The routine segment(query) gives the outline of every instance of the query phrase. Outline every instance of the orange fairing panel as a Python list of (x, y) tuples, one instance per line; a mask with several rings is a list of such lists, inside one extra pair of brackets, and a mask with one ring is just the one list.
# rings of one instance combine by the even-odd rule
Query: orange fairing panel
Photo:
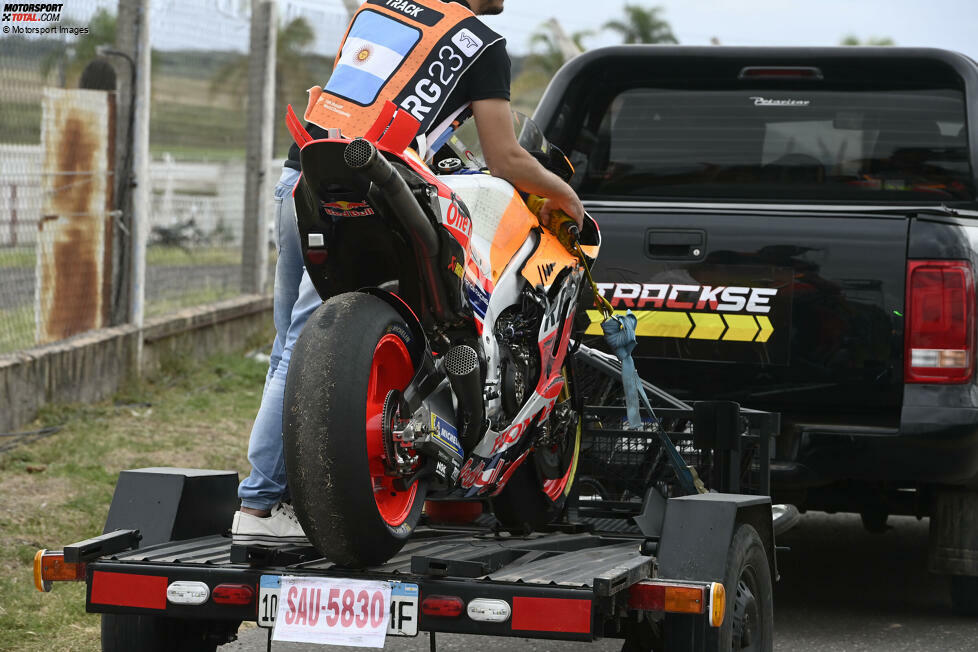
[(538, 220), (529, 210), (518, 193), (514, 191), (513, 195), (502, 216), (496, 229), (491, 248), (490, 259), (492, 282), (496, 283), (507, 265), (525, 241), (531, 230), (538, 225)]
[(567, 251), (557, 238), (549, 230), (543, 229), (538, 247), (523, 267), (522, 274), (527, 281), (533, 286), (542, 285), (548, 289), (556, 277), (565, 267), (572, 267), (578, 265), (578, 259)]

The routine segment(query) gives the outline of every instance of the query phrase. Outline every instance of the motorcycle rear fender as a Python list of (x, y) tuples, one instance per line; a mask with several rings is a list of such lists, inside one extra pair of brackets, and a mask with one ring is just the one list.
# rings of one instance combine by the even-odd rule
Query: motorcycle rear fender
[(377, 287), (360, 288), (358, 291), (378, 298), (392, 307), (405, 321), (409, 329), (412, 341), (407, 343), (414, 365), (417, 370), (423, 356), (429, 352), (427, 339), (419, 319), (411, 308), (398, 295)]

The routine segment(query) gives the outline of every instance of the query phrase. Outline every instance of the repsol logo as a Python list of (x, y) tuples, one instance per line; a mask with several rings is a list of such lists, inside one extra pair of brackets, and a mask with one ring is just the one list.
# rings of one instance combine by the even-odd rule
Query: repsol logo
[(771, 302), (778, 293), (778, 289), (735, 286), (708, 286), (677, 284), (597, 283), (598, 290), (606, 297), (615, 308), (627, 308), (646, 309), (650, 308), (682, 310), (709, 310), (721, 312), (739, 312), (745, 310), (750, 313), (765, 314), (771, 312)]

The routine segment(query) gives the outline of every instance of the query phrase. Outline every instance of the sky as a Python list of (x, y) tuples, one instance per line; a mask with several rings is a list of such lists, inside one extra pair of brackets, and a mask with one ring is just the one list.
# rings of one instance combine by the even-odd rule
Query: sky
[[(873, 36), (890, 36), (897, 45), (939, 47), (960, 51), (978, 60), (978, 0), (650, 0), (631, 0), (632, 4), (663, 7), (662, 16), (668, 21), (681, 44), (708, 45), (712, 36), (718, 38), (723, 45), (765, 46), (810, 45), (826, 46), (835, 45), (847, 34), (852, 33), (863, 39)], [(487, 20), (497, 31), (508, 38), (510, 50), (515, 53), (525, 52), (529, 38), (539, 23), (553, 15), (557, 16), (568, 33), (589, 29), (623, 15), (624, 0), (506, 0), (504, 14)], [(615, 43), (612, 34), (606, 34), (584, 42), (590, 47)]]
[[(960, 51), (978, 60), (978, 0), (629, 0), (644, 6), (663, 6), (662, 16), (670, 23), (681, 44), (707, 45), (714, 36), (724, 45), (815, 45), (824, 46), (835, 45), (849, 33), (863, 39), (873, 36), (893, 38), (897, 45), (939, 47)], [(243, 50), (247, 47), (250, 0), (151, 0), (153, 46), (162, 49), (210, 48)], [(507, 39), (511, 54), (526, 54), (530, 37), (542, 22), (556, 15), (568, 33), (597, 27), (622, 15), (627, 0), (505, 0), (505, 10), (501, 16), (486, 18), (487, 22)], [(286, 20), (303, 14), (317, 29), (316, 53), (334, 55), (348, 19), (341, 0), (277, 0), (279, 15)], [(66, 13), (90, 14), (99, 6), (114, 7), (118, 0), (65, 0)], [(617, 43), (612, 33), (604, 32), (584, 42), (589, 48)]]

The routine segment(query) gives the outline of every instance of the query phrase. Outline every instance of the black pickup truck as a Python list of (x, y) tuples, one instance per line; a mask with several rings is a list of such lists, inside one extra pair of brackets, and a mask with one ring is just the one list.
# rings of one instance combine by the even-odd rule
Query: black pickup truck
[[(935, 49), (885, 48), (756, 48), (625, 46), (593, 50), (570, 61), (552, 81), (533, 118), (576, 167), (573, 183), (602, 229), (604, 248), (595, 273), (601, 291), (620, 310), (637, 314), (639, 343), (634, 355), (642, 376), (678, 395), (730, 400), (783, 414), (772, 478), (774, 499), (808, 509), (860, 513), (868, 530), (884, 531), (889, 513), (931, 517), (930, 569), (951, 576), (952, 602), (959, 611), (978, 614), (978, 380), (975, 373), (975, 269), (978, 264), (978, 165), (978, 64), (961, 54)], [(597, 313), (587, 333), (600, 340)]]

